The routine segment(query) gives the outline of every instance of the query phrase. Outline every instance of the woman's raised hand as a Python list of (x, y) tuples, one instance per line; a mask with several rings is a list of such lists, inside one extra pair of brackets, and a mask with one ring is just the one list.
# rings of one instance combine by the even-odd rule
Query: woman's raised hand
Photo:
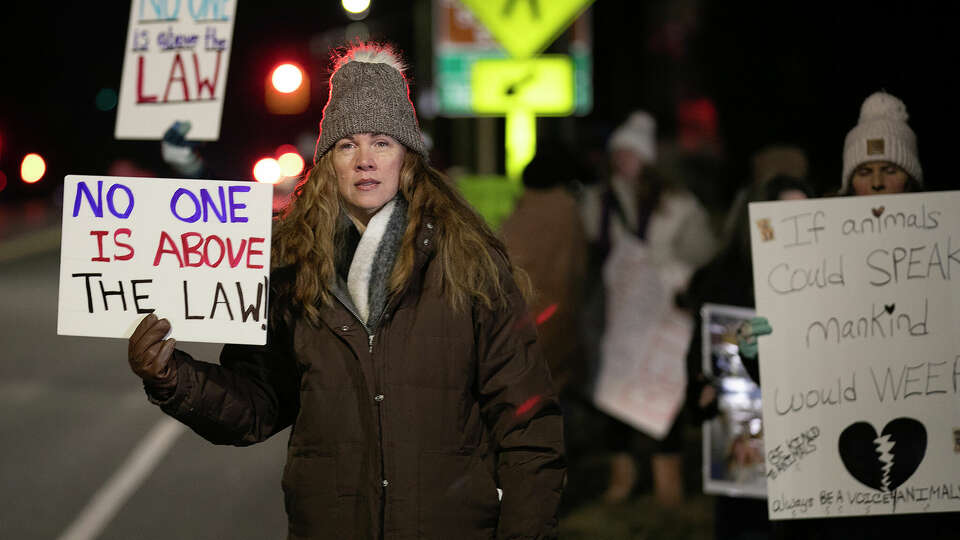
[(170, 322), (166, 319), (158, 319), (152, 312), (142, 320), (129, 339), (128, 354), (128, 360), (132, 371), (150, 385), (157, 386), (170, 386), (175, 383), (176, 367), (171, 360), (176, 341), (172, 338), (164, 340), (164, 336), (171, 330)]

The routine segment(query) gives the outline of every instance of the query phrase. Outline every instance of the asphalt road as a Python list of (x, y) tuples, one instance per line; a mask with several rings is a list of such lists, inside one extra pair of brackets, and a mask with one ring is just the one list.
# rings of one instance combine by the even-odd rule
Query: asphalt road
[[(20, 254), (3, 249), (17, 240), (6, 237), (0, 245), (0, 349), (0, 538), (11, 539), (257, 539), (286, 538), (286, 526), (280, 482), (288, 430), (262, 444), (246, 448), (216, 447), (165, 416), (158, 408), (148, 403), (138, 378), (127, 368), (126, 340), (57, 336), (56, 331), (59, 247), (34, 243)], [(219, 346), (208, 344), (177, 344), (198, 358), (216, 362)]]

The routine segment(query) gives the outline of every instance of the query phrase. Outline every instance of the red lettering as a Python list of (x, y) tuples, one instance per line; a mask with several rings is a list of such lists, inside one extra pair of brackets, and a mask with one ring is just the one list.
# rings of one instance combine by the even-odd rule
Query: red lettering
[(119, 247), (127, 249), (127, 253), (120, 255), (114, 255), (115, 260), (130, 260), (134, 255), (134, 248), (129, 244), (122, 242), (117, 237), (122, 234), (129, 238), (131, 235), (131, 230), (127, 228), (121, 228), (114, 232), (114, 243)]
[(262, 264), (255, 265), (251, 264), (251, 256), (256, 255), (262, 255), (264, 251), (260, 250), (254, 249), (254, 243), (262, 243), (265, 239), (261, 237), (250, 237), (249, 244), (247, 254), (247, 268), (263, 268)]
[(102, 230), (104, 231), (90, 231), (89, 235), (97, 237), (98, 249), (98, 256), (91, 259), (91, 261), (102, 262), (108, 262), (111, 260), (107, 257), (104, 257), (103, 252), (103, 237), (108, 234), (108, 231)]
[(241, 240), (240, 246), (236, 254), (234, 254), (232, 241), (229, 237), (227, 240), (227, 245), (228, 257), (231, 268), (237, 267), (243, 257), (243, 254), (247, 243), (246, 239)]
[[(186, 266), (191, 267), (199, 267), (203, 265), (204, 259), (200, 249), (203, 244), (203, 236), (199, 233), (191, 232), (181, 234), (181, 243), (183, 251), (183, 256)], [(196, 263), (191, 262), (190, 254), (194, 254), (198, 256)], [(189, 238), (197, 238), (197, 242), (194, 244), (189, 243)]]
[(196, 53), (193, 53), (193, 60), (197, 84), (197, 99), (201, 99), (203, 89), (205, 88), (209, 89), (210, 99), (215, 99), (215, 92), (219, 74), (219, 69), (222, 51), (217, 49), (214, 74), (212, 84), (208, 78), (202, 78), (200, 72), (198, 57)]
[(137, 83), (137, 103), (152, 103), (157, 101), (157, 95), (144, 95), (143, 91), (144, 81), (144, 64), (145, 60), (143, 55), (139, 55), (138, 58)]
[[(225, 249), (223, 241), (218, 236), (214, 235), (209, 237), (208, 237), (204, 243), (203, 254), (205, 263), (209, 266), (213, 267), (217, 267), (223, 259), (225, 255)], [(216, 260), (216, 262), (212, 262), (208, 252), (208, 248), (212, 240), (215, 241), (219, 246), (219, 256)]]
[[(184, 101), (189, 101), (188, 89), (185, 74), (185, 70), (180, 53), (176, 53), (173, 60), (164, 96), (164, 102), (168, 101), (168, 97), (171, 86), (176, 79), (181, 82)], [(173, 72), (177, 71), (178, 65), (180, 75), (176, 78)]]
[[(161, 236), (153, 264), (153, 266), (158, 266), (162, 255), (166, 253), (170, 253), (176, 256), (180, 267), (184, 266), (183, 262), (174, 242), (167, 232), (161, 230)], [(169, 249), (165, 248), (165, 244), (169, 245)]]

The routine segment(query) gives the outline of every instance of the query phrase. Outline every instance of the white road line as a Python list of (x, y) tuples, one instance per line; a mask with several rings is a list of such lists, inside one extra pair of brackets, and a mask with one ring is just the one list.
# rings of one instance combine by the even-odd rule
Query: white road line
[(184, 426), (172, 418), (166, 417), (153, 427), (149, 433), (140, 442), (123, 464), (103, 486), (96, 492), (91, 500), (75, 520), (59, 538), (59, 540), (92, 540), (100, 534), (109, 522), (155, 467), (176, 440), (185, 430)]

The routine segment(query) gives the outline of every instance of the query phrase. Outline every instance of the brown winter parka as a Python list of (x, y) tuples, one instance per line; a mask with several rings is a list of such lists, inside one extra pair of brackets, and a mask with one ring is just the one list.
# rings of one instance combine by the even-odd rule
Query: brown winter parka
[[(342, 300), (321, 308), (319, 326), (297, 316), (282, 317), (272, 308), (266, 346), (225, 345), (218, 365), (198, 361), (176, 350), (177, 388), (169, 398), (154, 403), (214, 444), (250, 445), (292, 425), (282, 483), (291, 539), (416, 539), (555, 538), (556, 516), (565, 472), (561, 417), (548, 371), (536, 341), (536, 330), (522, 296), (504, 266), (503, 275), (509, 290), (509, 308), (492, 310), (477, 306), (459, 313), (451, 310), (441, 293), (441, 272), (433, 251), (435, 228), (429, 221), (420, 226), (413, 278), (404, 291), (390, 299), (372, 335)], [(283, 304), (294, 279), (290, 268), (272, 273), (271, 304)]]

